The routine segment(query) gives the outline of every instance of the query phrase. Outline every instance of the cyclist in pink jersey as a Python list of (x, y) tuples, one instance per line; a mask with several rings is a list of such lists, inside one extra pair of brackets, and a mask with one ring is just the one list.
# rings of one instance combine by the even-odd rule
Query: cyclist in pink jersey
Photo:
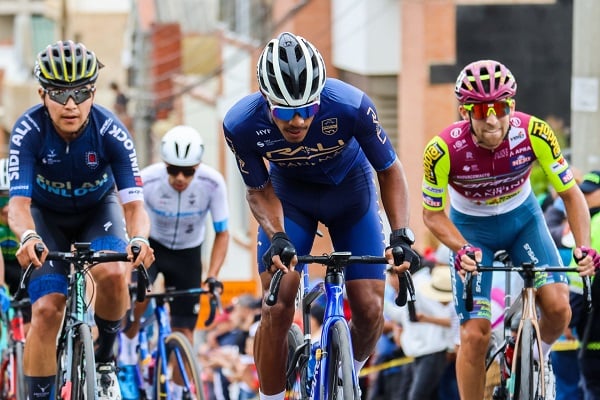
[[(491, 266), (496, 250), (507, 250), (515, 265), (529, 260), (539, 266), (558, 266), (562, 261), (545, 225), (543, 215), (532, 191), (529, 177), (533, 161), (538, 161), (558, 194), (564, 201), (576, 243), (574, 257), (578, 262), (581, 275), (591, 275), (600, 265), (600, 255), (590, 247), (590, 219), (584, 198), (562, 153), (553, 131), (545, 121), (515, 110), (516, 81), (511, 72), (502, 63), (491, 60), (480, 60), (467, 65), (458, 76), (455, 89), (461, 121), (452, 124), (428, 142), (424, 154), (423, 201), (423, 216), (425, 224), (437, 238), (454, 252), (453, 280), (456, 310), (461, 321), (461, 343), (457, 358), (457, 377), (460, 395), (463, 400), (480, 400), (484, 397), (485, 374), (485, 356), (491, 333), (490, 310), (491, 274), (479, 274), (475, 277), (473, 311), (467, 312), (462, 298), (464, 271), (473, 271), (477, 264), (467, 255), (473, 253), (477, 261)], [(541, 317), (542, 347), (547, 354), (552, 344), (562, 333), (570, 320), (569, 294), (564, 273), (548, 273), (537, 276), (536, 283)], [(553, 376), (547, 363), (548, 376)]]

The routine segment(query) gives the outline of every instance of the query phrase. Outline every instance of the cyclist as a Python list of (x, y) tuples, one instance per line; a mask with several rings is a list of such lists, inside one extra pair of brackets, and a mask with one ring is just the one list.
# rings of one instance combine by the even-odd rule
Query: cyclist
[[(142, 184), (133, 141), (122, 123), (107, 109), (94, 103), (95, 83), (102, 65), (95, 54), (82, 44), (67, 40), (49, 45), (37, 55), (34, 73), (41, 87), (37, 90), (42, 103), (28, 109), (18, 118), (11, 133), (9, 170), (10, 180), (9, 224), (21, 242), (17, 258), (23, 268), (31, 263), (36, 267), (29, 282), (28, 291), (32, 304), (32, 321), (24, 354), (24, 368), (30, 398), (41, 399), (53, 398), (56, 369), (56, 335), (60, 328), (67, 295), (67, 264), (45, 261), (48, 250), (69, 251), (72, 241), (90, 242), (95, 251), (131, 252), (131, 243), (139, 244), (142, 250), (131, 266), (118, 262), (101, 264), (90, 271), (96, 285), (94, 311), (99, 334), (96, 353), (98, 385), (98, 398), (115, 399), (120, 396), (117, 384), (112, 349), (120, 324), (129, 304), (127, 280), (128, 271), (141, 263), (149, 267), (155, 259), (147, 239), (151, 225), (144, 206)], [(46, 247), (40, 258), (36, 255), (34, 245), (41, 243)]]
[[(590, 247), (589, 215), (584, 198), (563, 155), (552, 130), (546, 122), (535, 117), (515, 110), (516, 80), (506, 66), (494, 60), (480, 60), (467, 65), (458, 76), (455, 89), (461, 121), (450, 125), (428, 143), (424, 151), (423, 216), (425, 224), (437, 238), (454, 252), (454, 291), (456, 308), (462, 327), (457, 362), (457, 376), (461, 400), (483, 399), (485, 374), (484, 361), (491, 334), (490, 307), (491, 274), (478, 274), (474, 283), (474, 306), (472, 312), (467, 312), (462, 301), (463, 281), (458, 278), (475, 269), (475, 262), (467, 255), (474, 252), (476, 260), (486, 265), (492, 265), (494, 251), (506, 249), (515, 265), (530, 260), (539, 266), (560, 266), (561, 259), (545, 224), (541, 209), (532, 191), (529, 176), (533, 162), (537, 159), (565, 204), (568, 217), (575, 239), (574, 257), (578, 260), (580, 274), (590, 275), (600, 264), (600, 255)], [(544, 352), (548, 355), (552, 343), (562, 334), (570, 319), (569, 292), (564, 273), (548, 273), (537, 277), (536, 284), (541, 315), (540, 325)], [(449, 194), (449, 216), (445, 212), (448, 205), (447, 194)]]
[[(165, 286), (183, 290), (198, 287), (202, 282), (201, 248), (206, 236), (206, 219), (210, 211), (215, 236), (205, 282), (218, 282), (216, 278), (224, 262), (229, 243), (227, 190), (223, 176), (215, 169), (202, 162), (204, 151), (203, 139), (197, 130), (189, 126), (180, 125), (172, 128), (162, 137), (160, 150), (162, 161), (142, 169), (145, 202), (151, 221), (150, 243), (155, 252), (156, 261), (148, 271), (153, 281), (159, 271), (163, 273), (165, 280)], [(171, 324), (173, 329), (184, 333), (192, 343), (193, 331), (198, 315), (198, 298), (186, 297), (177, 297), (171, 303)], [(138, 307), (133, 323), (126, 331), (127, 337), (134, 338), (139, 329), (139, 317), (145, 307)]]
[[(260, 225), (258, 235), (258, 266), (263, 287), (266, 293), (273, 272), (278, 269), (288, 272), (295, 267), (296, 259), (287, 268), (280, 258), (283, 248), (292, 247), (302, 254), (310, 253), (319, 220), (327, 226), (335, 249), (360, 254), (384, 255), (383, 229), (372, 169), (376, 171), (384, 207), (392, 230), (389, 245), (403, 247), (407, 261), (399, 269), (407, 269), (410, 262), (419, 260), (411, 247), (415, 237), (408, 227), (408, 190), (403, 168), (386, 133), (380, 125), (372, 102), (365, 93), (336, 79), (326, 78), (324, 60), (316, 48), (304, 38), (285, 32), (270, 41), (259, 56), (257, 75), (260, 90), (243, 98), (227, 112), (223, 124), (226, 140), (238, 162), (238, 167), (247, 187), (247, 200), (254, 215)], [(260, 326), (255, 341), (255, 357), (261, 385), (260, 394), (261, 399), (284, 399), (287, 332), (294, 318), (294, 300), (299, 284), (299, 274), (286, 273), (282, 281), (277, 305), (270, 307), (263, 306)], [(384, 265), (353, 265), (346, 269), (346, 288), (352, 314), (351, 330), (356, 370), (360, 370), (375, 347), (383, 328)], [(265, 159), (270, 163), (270, 170), (265, 165)], [(392, 251), (385, 251), (390, 259)]]

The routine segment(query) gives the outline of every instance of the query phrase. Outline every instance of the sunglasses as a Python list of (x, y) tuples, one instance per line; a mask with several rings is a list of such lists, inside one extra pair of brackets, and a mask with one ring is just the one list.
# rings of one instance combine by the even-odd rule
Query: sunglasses
[(72, 97), (76, 105), (78, 105), (85, 101), (89, 99), (95, 91), (95, 86), (90, 88), (68, 89), (44, 89), (44, 91), (50, 98), (50, 99), (65, 106), (68, 101)]
[(471, 113), (471, 117), (476, 120), (483, 120), (488, 118), (490, 114), (494, 114), (498, 118), (504, 117), (510, 113), (511, 100), (503, 100), (489, 103), (481, 103), (467, 104), (463, 105), (464, 109)]
[(268, 101), (271, 112), (274, 117), (285, 121), (289, 121), (293, 119), (297, 113), (301, 118), (306, 119), (314, 116), (318, 112), (320, 105), (320, 99), (313, 102), (300, 107), (291, 107), (285, 106), (275, 105)]
[(186, 177), (190, 177), (194, 175), (196, 170), (194, 167), (182, 167), (170, 165), (167, 165), (166, 170), (167, 168), (167, 173), (172, 176), (177, 176), (181, 173)]

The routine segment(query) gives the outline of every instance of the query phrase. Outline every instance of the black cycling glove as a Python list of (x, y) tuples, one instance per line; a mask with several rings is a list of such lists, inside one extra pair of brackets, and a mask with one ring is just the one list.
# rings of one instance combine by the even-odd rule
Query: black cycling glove
[(401, 237), (396, 235), (392, 232), (390, 235), (390, 244), (388, 248), (400, 247), (402, 250), (404, 255), (403, 260), (410, 263), (410, 269), (413, 273), (415, 269), (419, 267), (420, 263), (420, 258), (418, 254), (411, 248), (411, 243), (408, 243), (405, 239)]
[[(271, 245), (263, 255), (262, 258), (263, 263), (266, 268), (269, 269), (273, 263), (272, 259), (275, 255), (279, 255), (281, 257), (283, 250), (285, 249), (295, 255), (295, 248), (289, 239), (285, 232), (278, 232), (273, 235), (271, 241)], [(281, 261), (288, 264), (290, 260), (283, 260)]]
[(209, 292), (213, 292), (218, 289), (222, 292), (224, 288), (224, 286), (222, 282), (213, 277), (210, 277), (206, 279), (204, 283), (209, 285)]

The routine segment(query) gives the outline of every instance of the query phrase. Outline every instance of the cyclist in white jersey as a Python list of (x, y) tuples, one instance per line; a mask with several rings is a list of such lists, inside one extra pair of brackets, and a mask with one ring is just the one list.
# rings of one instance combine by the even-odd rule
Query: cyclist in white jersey
[[(145, 205), (151, 220), (151, 230), (149, 240), (155, 251), (156, 262), (148, 269), (151, 280), (160, 272), (165, 276), (165, 286), (182, 290), (199, 287), (202, 283), (201, 247), (205, 239), (206, 231), (206, 217), (211, 214), (215, 236), (209, 264), (204, 285), (210, 282), (222, 285), (216, 279), (223, 264), (229, 243), (228, 221), (229, 217), (226, 188), (224, 178), (218, 171), (202, 162), (204, 147), (200, 133), (192, 127), (180, 125), (170, 129), (164, 136), (161, 143), (161, 156), (163, 161), (144, 168), (141, 173), (144, 184)], [(198, 315), (198, 297), (176, 297), (171, 303), (171, 323), (173, 330), (183, 332), (192, 343), (193, 331)], [(145, 309), (145, 304), (136, 306), (134, 320), (125, 332), (127, 337), (134, 340), (139, 327), (139, 318)]]

